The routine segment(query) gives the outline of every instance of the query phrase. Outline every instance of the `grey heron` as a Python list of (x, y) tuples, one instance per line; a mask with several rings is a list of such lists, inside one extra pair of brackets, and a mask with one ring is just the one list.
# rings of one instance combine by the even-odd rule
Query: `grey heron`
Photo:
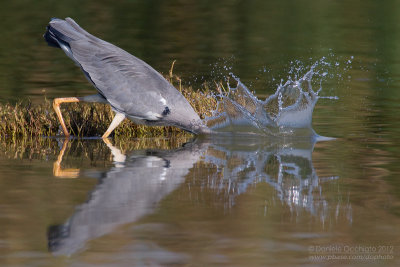
[(175, 126), (195, 134), (203, 134), (212, 132), (203, 122), (183, 95), (164, 78), (161, 74), (154, 70), (151, 66), (120, 48), (112, 44), (93, 36), (82, 28), (71, 18), (62, 19), (54, 18), (48, 24), (44, 37), (49, 45), (60, 48), (79, 66), (87, 78), (97, 90), (98, 94), (81, 97), (54, 98), (53, 106), (62, 127), (65, 136), (69, 136), (60, 108), (60, 104), (70, 102), (97, 102), (110, 104), (116, 114), (111, 124), (102, 137), (107, 138), (116, 127), (127, 117), (135, 123), (153, 126)]

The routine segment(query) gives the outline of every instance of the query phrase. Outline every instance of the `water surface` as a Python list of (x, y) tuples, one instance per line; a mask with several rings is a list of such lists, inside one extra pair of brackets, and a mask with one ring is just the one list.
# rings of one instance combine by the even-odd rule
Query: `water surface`
[[(352, 140), (340, 140), (315, 143), (299, 139), (228, 138), (224, 137), (193, 141), (165, 149), (165, 140), (154, 140), (152, 148), (138, 140), (124, 146), (123, 150), (99, 140), (64, 142), (60, 140), (51, 140), (39, 146), (27, 144), (25, 152), (9, 146), (3, 154), (1, 164), (4, 171), (1, 179), (4, 192), (2, 196), (2, 263), (10, 266), (23, 264), (46, 266), (64, 264), (81, 265), (120, 263), (127, 266), (147, 264), (166, 265), (212, 265), (216, 264), (257, 266), (268, 264), (310, 264), (310, 246), (328, 246), (334, 244), (351, 246), (392, 245), (397, 243), (399, 218), (396, 209), (399, 204), (387, 171), (380, 166), (392, 162), (390, 155), (378, 150), (373, 157), (362, 151), (356, 157), (363, 164), (356, 166), (343, 152), (345, 147), (355, 150)], [(153, 146), (158, 141), (160, 146)]]

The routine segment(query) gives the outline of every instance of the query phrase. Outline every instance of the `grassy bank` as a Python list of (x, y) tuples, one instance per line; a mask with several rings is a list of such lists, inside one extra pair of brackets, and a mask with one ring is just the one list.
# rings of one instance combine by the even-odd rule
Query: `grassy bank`
[[(9, 139), (63, 135), (60, 126), (59, 122), (52, 106), (52, 100), (44, 99), (42, 104), (38, 105), (34, 105), (28, 101), (23, 101), (16, 104), (0, 104), (0, 137)], [(111, 122), (114, 115), (109, 105), (94, 103), (64, 103), (61, 108), (67, 128), (72, 135), (78, 137), (86, 137), (101, 136), (106, 130)], [(131, 120), (125, 119), (121, 125), (114, 130), (113, 135), (118, 138), (156, 137), (187, 136), (191, 134), (189, 134), (175, 127), (151, 127), (132, 124)], [(203, 118), (216, 108), (216, 99), (210, 96), (210, 89), (206, 86), (200, 90), (194, 90), (190, 87), (182, 87), (180, 78), (172, 74), (172, 67), (168, 78), (185, 97), (193, 107), (198, 114)]]

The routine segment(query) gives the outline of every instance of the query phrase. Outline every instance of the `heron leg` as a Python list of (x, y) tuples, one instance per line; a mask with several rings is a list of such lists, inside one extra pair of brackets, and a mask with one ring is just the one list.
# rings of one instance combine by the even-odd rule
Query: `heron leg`
[(80, 102), (81, 100), (80, 98), (74, 97), (69, 97), (65, 98), (58, 98), (54, 99), (53, 103), (53, 107), (56, 113), (63, 130), (64, 134), (66, 137), (70, 136), (70, 135), (66, 127), (62, 114), (61, 115), (60, 105), (63, 103)]
[(63, 143), (63, 146), (59, 154), (56, 162), (54, 162), (53, 167), (53, 174), (55, 177), (62, 178), (77, 178), (79, 175), (80, 170), (78, 169), (62, 169), (61, 164), (69, 139), (66, 138)]
[(117, 112), (112, 122), (109, 127), (103, 135), (102, 138), (104, 139), (108, 137), (111, 133), (125, 118), (126, 117), (125, 114)]
[(113, 156), (113, 160), (116, 167), (123, 167), (126, 159), (126, 157), (121, 151), (121, 150), (112, 145), (112, 144), (108, 138), (104, 138), (103, 140), (104, 142), (111, 151), (111, 152)]

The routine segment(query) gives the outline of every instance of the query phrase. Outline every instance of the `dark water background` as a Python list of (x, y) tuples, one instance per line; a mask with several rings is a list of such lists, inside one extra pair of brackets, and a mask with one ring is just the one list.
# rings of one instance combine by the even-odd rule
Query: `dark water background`
[[(273, 93), (280, 82), (293, 75), (292, 66), (306, 67), (322, 57), (327, 57), (329, 76), (322, 82), (323, 94), (339, 96), (339, 100), (320, 99), (314, 111), (313, 127), (318, 134), (339, 138), (333, 141), (312, 144), (295, 140), (254, 140), (249, 138), (198, 140), (184, 147), (169, 140), (137, 140), (111, 148), (100, 140), (73, 141), (63, 145), (63, 140), (29, 141), (15, 143), (1, 142), (0, 164), (0, 266), (135, 266), (152, 265), (193, 266), (216, 265), (234, 266), (297, 265), (384, 265), (395, 266), (399, 265), (400, 223), (400, 144), (400, 60), (400, 2), (395, 1), (139, 1), (5, 1), (0, 7), (0, 98), (3, 103), (29, 98), (35, 103), (59, 96), (80, 96), (95, 92), (72, 62), (60, 51), (47, 46), (42, 37), (50, 17), (71, 17), (90, 32), (125, 49), (166, 75), (175, 59), (174, 72), (187, 84), (199, 90), (205, 81), (211, 85), (232, 72), (261, 98)], [(378, 253), (349, 253), (344, 256), (391, 256), (392, 260), (323, 260), (315, 262), (309, 257), (335, 254), (321, 252), (333, 246), (341, 248), (373, 247), (377, 250), (393, 246), (393, 251)], [(75, 179), (57, 178), (53, 174), (59, 163), (64, 171), (61, 176)], [(127, 156), (125, 162), (114, 162), (119, 151)]]

